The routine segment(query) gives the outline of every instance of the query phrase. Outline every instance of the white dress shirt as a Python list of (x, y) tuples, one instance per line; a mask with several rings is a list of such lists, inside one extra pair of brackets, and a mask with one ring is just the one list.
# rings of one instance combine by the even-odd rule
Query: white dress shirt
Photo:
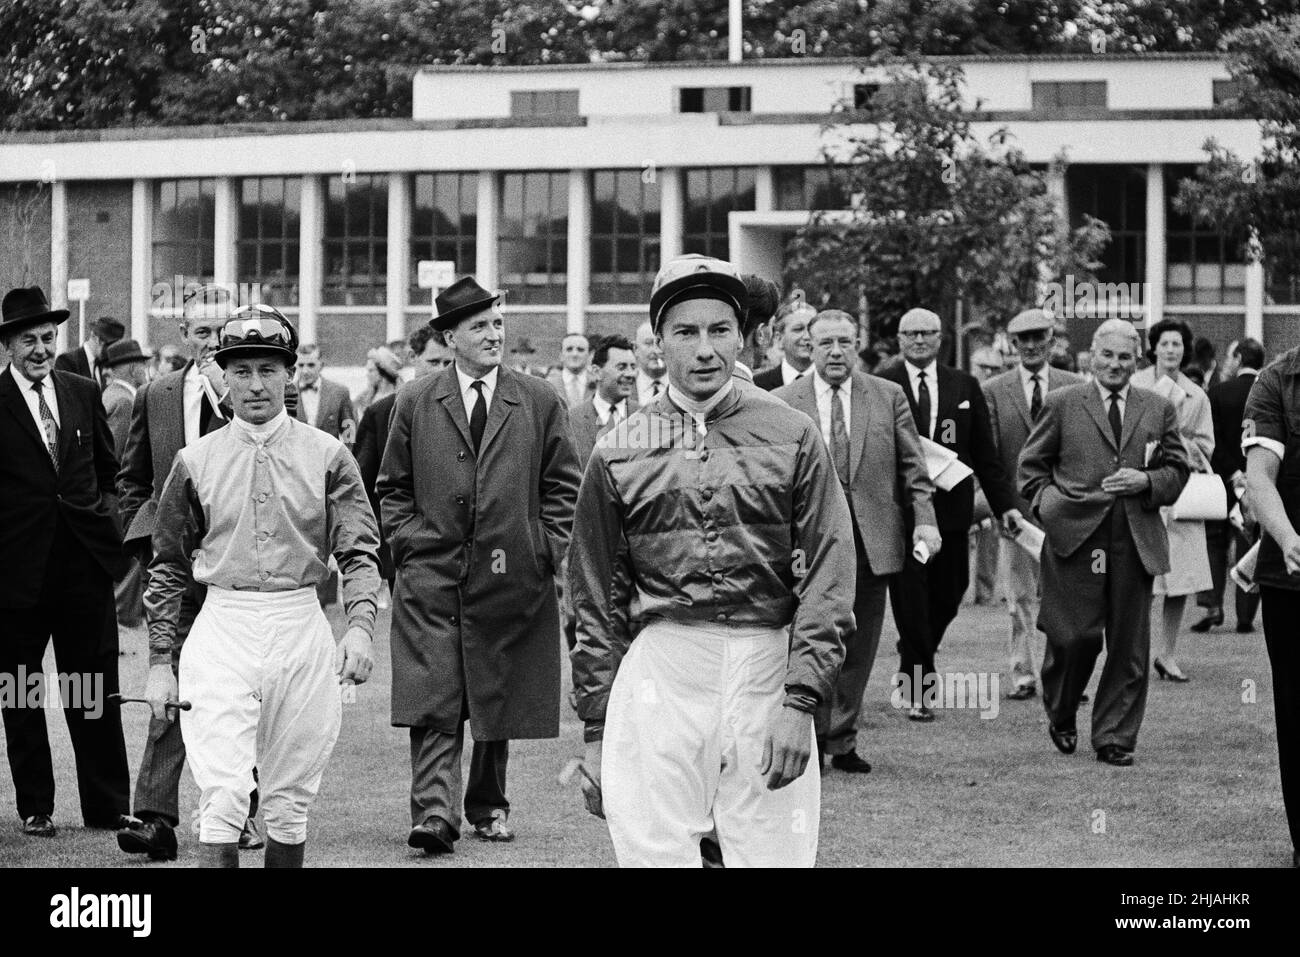
[[(10, 364), (9, 368), (17, 387), (25, 402), (40, 434), (46, 436), (44, 424), (41, 418), (37, 393), (33, 388), (34, 382), (21, 373), (16, 365)], [(61, 427), (61, 422), (57, 398), (52, 376), (48, 374), (42, 381), (42, 393), (57, 426)]]
[(467, 421), (472, 417), (472, 410), (477, 398), (476, 392), (471, 385), (476, 381), (481, 381), (485, 384), (482, 390), (486, 411), (490, 412), (492, 400), (497, 384), (499, 367), (494, 367), (480, 379), (476, 380), (463, 371), (458, 363), (455, 367)]
[[(1119, 397), (1118, 402), (1120, 418), (1122, 423), (1125, 414), (1130, 385), (1127, 382), (1124, 387), (1119, 391)], [(1110, 398), (1112, 390), (1102, 385), (1099, 381), (1094, 381), (1101, 395), (1103, 408), (1107, 415), (1109, 415), (1110, 405)]]
[(813, 368), (811, 365), (802, 372), (795, 368), (783, 357), (781, 365), (781, 369), (783, 385), (788, 385), (800, 378)]
[(566, 369), (562, 369), (562, 379), (564, 392), (570, 406), (576, 406), (581, 402), (586, 393), (588, 378), (585, 371), (576, 374)]
[(936, 433), (939, 403), (939, 395), (937, 371), (937, 360), (933, 360), (923, 369), (919, 369), (907, 360), (903, 363), (908, 376), (913, 397), (919, 402), (919, 373), (924, 371), (927, 388), (930, 398), (930, 410), (927, 436), (932, 438)]
[(200, 372), (197, 363), (191, 363), (185, 374), (183, 382), (183, 409), (185, 442), (187, 446), (201, 437), (201, 423), (202, 405), (205, 395), (209, 398), (215, 416), (224, 421), (225, 417), (220, 410), (220, 398), (216, 394), (206, 376)]
[[(832, 385), (814, 371), (814, 390), (819, 416), (821, 432), (827, 448), (831, 449), (832, 409)], [(846, 435), (851, 435), (851, 400), (852, 376), (840, 384), (839, 394), (841, 406), (843, 410)]]
[(601, 426), (607, 425), (612, 411), (617, 409), (619, 421), (627, 417), (627, 407), (626, 398), (615, 404), (609, 402), (597, 392), (593, 397), (592, 402), (597, 414)]
[(303, 411), (306, 422), (314, 427), (317, 423), (321, 393), (321, 381), (319, 375), (311, 387), (298, 386), (299, 394), (299, 401)]
[(639, 404), (644, 407), (657, 398), (653, 393), (653, 384), (658, 383), (660, 396), (666, 389), (668, 384), (666, 375), (658, 380), (651, 378), (642, 371), (638, 370), (636, 386)]

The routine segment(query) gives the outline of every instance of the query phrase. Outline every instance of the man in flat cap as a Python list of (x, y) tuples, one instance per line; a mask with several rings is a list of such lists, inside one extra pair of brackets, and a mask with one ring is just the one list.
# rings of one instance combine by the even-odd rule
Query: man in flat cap
[(451, 853), (461, 830), (461, 761), (466, 717), (475, 743), (464, 795), (464, 815), (477, 839), (511, 841), (506, 783), (509, 739), (558, 737), (560, 693), (559, 657), (560, 619), (554, 578), (568, 547), (580, 477), (564, 400), (547, 381), (503, 366), (505, 326), (496, 294), (465, 276), (437, 295), (434, 325), (456, 356), (452, 367), (409, 384), (398, 393), (376, 488), (396, 574), (392, 603), (392, 724), (410, 729), (412, 826), (407, 843), (430, 854)]
[[(1020, 454), (1049, 392), (1082, 381), (1078, 375), (1051, 367), (1048, 362), (1053, 343), (1054, 322), (1042, 309), (1028, 309), (1018, 314), (1008, 323), (1007, 332), (1020, 355), (1017, 366), (986, 381), (983, 388), (989, 407), (993, 439), (1004, 469), (1011, 477), (1016, 474)], [(1011, 619), (1010, 664), (1013, 687), (1007, 697), (1017, 700), (1033, 697), (1037, 692), (1037, 674), (1031, 642), (1035, 635), (1035, 611), (1039, 590), (1039, 560), (1009, 541), (1002, 550), (1007, 603)], [(1027, 522), (1031, 511), (1028, 501), (1016, 493), (1016, 507)]]
[(103, 361), (104, 351), (108, 346), (121, 340), (125, 335), (125, 326), (118, 320), (111, 317), (101, 317), (90, 324), (88, 336), (82, 345), (58, 355), (53, 368), (63, 371), (71, 372), (93, 380), (102, 388), (106, 383)]
[[(578, 712), (585, 724), (584, 791), (590, 811), (607, 818), (616, 856), (622, 866), (701, 866), (701, 840), (712, 833), (728, 866), (813, 866), (819, 833), (820, 775), (808, 760), (815, 747), (813, 713), (830, 698), (852, 624), (854, 549), (848, 505), (818, 428), (810, 418), (733, 375), (747, 309), (745, 285), (730, 262), (689, 254), (663, 266), (651, 291), (650, 320), (667, 361), (667, 393), (629, 416), (596, 443), (584, 475), (567, 575), (579, 626), (572, 662)], [(634, 637), (628, 623), (632, 594), (638, 594), (646, 626)]]

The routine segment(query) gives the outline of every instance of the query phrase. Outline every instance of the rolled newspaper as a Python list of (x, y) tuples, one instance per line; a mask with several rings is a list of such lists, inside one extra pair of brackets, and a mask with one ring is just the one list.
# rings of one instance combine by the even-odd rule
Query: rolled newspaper
[(1255, 592), (1258, 587), (1254, 580), (1259, 550), (1261, 543), (1257, 541), (1246, 553), (1236, 565), (1229, 572), (1230, 578), (1243, 591), (1249, 594)]

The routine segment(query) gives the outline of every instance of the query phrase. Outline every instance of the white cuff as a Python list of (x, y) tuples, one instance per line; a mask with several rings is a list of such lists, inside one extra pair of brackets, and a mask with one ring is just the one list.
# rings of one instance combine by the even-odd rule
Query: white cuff
[(1262, 447), (1275, 454), (1279, 460), (1284, 460), (1286, 451), (1285, 445), (1277, 440), (1257, 435), (1243, 439), (1242, 444), (1243, 454), (1252, 446)]

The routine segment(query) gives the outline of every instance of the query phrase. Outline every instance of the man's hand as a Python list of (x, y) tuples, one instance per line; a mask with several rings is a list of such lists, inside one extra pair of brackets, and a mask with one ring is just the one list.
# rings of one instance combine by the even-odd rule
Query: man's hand
[(224, 370), (209, 356), (202, 361), (199, 370), (208, 380), (215, 394), (219, 398), (223, 397), (227, 391), (224, 376)]
[(776, 790), (785, 787), (802, 775), (807, 767), (810, 755), (811, 728), (813, 716), (795, 709), (781, 706), (773, 717), (764, 741), (761, 761), (758, 768), (759, 773), (764, 776), (768, 790)]
[(924, 541), (932, 557), (938, 554), (942, 546), (942, 540), (938, 527), (930, 525), (917, 525), (913, 531), (912, 540), (913, 549), (919, 541)]
[(579, 772), (582, 778), (581, 787), (587, 810), (592, 814), (602, 819), (606, 818), (603, 811), (603, 793), (601, 787), (602, 740), (597, 740), (586, 743), (586, 752), (583, 760), (579, 767)]
[(149, 703), (154, 717), (170, 722), (174, 720), (175, 710), (165, 707), (168, 702), (176, 703), (178, 696), (178, 687), (176, 677), (170, 664), (155, 664), (149, 669), (144, 696)]
[(1018, 509), (1012, 508), (1004, 512), (1001, 518), (1002, 528), (1006, 537), (1013, 538), (1018, 534), (1023, 517), (1022, 513)]
[(1150, 488), (1150, 476), (1144, 471), (1132, 468), (1126, 467), (1118, 470), (1113, 474), (1102, 480), (1101, 489), (1105, 492), (1119, 496), (1129, 496), (1143, 493)]
[(335, 668), (341, 683), (350, 681), (355, 684), (363, 684), (370, 676), (373, 665), (371, 650), (372, 639), (362, 628), (355, 626), (349, 628), (336, 650)]

